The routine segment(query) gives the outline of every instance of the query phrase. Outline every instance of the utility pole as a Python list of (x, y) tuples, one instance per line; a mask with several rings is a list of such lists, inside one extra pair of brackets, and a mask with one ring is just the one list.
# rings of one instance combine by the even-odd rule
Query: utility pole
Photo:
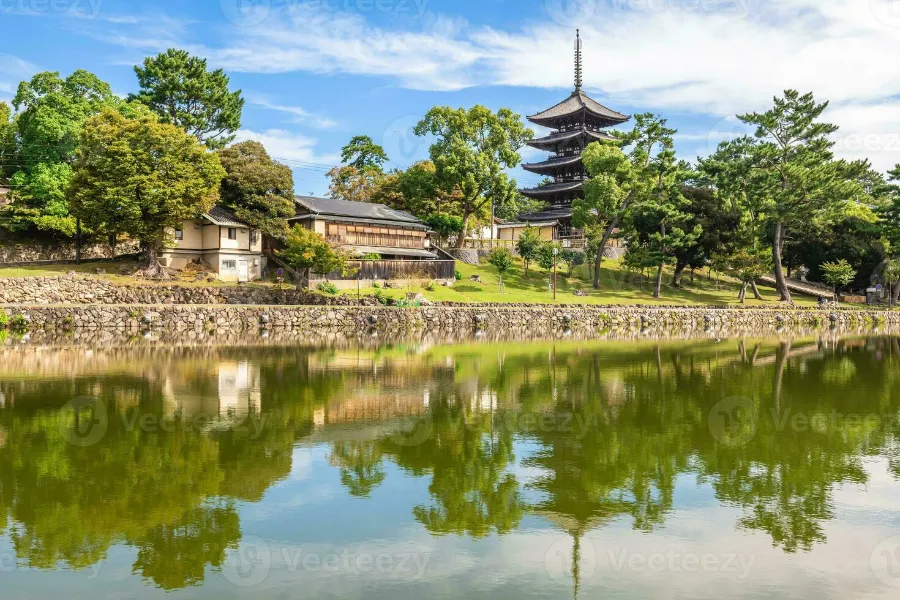
[(76, 218), (76, 265), (81, 265), (81, 249), (82, 239), (81, 222), (80, 218)]
[(554, 259), (553, 264), (553, 298), (555, 302), (557, 295), (557, 265), (558, 255), (559, 251), (557, 247), (553, 247), (553, 255)]

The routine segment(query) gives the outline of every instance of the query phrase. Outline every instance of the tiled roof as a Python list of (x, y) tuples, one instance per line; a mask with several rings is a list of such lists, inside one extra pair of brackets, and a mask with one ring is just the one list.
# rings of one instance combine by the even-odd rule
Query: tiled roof
[(571, 182), (554, 183), (534, 188), (529, 188), (520, 190), (522, 194), (533, 196), (540, 196), (551, 195), (556, 193), (580, 190), (583, 186), (583, 181), (575, 181)]
[(543, 222), (569, 218), (572, 216), (572, 207), (552, 207), (539, 212), (520, 214), (518, 218), (522, 221), (527, 222)]
[(528, 145), (537, 148), (553, 147), (561, 142), (579, 137), (584, 136), (592, 141), (609, 140), (611, 141), (617, 138), (605, 132), (592, 131), (585, 128), (580, 128), (562, 132), (557, 132), (545, 137), (534, 139), (528, 142)]
[(528, 117), (530, 121), (538, 122), (551, 120), (577, 113), (584, 110), (601, 118), (616, 123), (626, 122), (630, 117), (608, 108), (597, 102), (580, 90), (575, 92), (563, 101), (552, 107), (539, 113)]
[(238, 220), (230, 210), (220, 206), (214, 206), (210, 211), (202, 216), (214, 224), (219, 226), (238, 227), (248, 227), (248, 224)]
[(348, 201), (336, 199), (305, 196), (296, 196), (295, 200), (297, 204), (316, 215), (366, 219), (394, 222), (410, 225), (424, 226), (422, 221), (409, 213), (391, 208), (381, 204)]
[(539, 173), (549, 172), (554, 170), (559, 167), (576, 164), (580, 164), (582, 159), (580, 155), (571, 155), (573, 156), (554, 157), (542, 162), (536, 163), (523, 164), (522, 168), (528, 171)]

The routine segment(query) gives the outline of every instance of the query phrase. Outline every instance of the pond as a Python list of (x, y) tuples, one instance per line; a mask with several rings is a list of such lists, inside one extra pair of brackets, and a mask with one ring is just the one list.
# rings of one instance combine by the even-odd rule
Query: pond
[(474, 342), (442, 345), (397, 344), (332, 347), (37, 347), (7, 347), (0, 363), (0, 576), (3, 598), (434, 598), (896, 598), (900, 590), (900, 339), (890, 335), (750, 340)]

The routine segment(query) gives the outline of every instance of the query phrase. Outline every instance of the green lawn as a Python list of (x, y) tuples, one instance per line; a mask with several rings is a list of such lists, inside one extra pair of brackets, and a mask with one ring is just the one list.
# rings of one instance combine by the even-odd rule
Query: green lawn
[[(738, 283), (723, 277), (718, 285), (705, 274), (697, 273), (692, 284), (688, 273), (683, 278), (683, 289), (670, 288), (671, 272), (667, 270), (661, 300), (652, 298), (652, 281), (645, 278), (642, 286), (637, 277), (626, 273), (616, 261), (606, 260), (601, 271), (601, 290), (595, 291), (587, 278), (587, 267), (580, 267), (572, 278), (566, 278), (563, 272), (558, 273), (558, 290), (556, 303), (582, 304), (717, 305), (737, 304)], [(421, 293), (430, 300), (466, 303), (494, 302), (509, 303), (555, 303), (548, 285), (548, 273), (533, 265), (526, 277), (521, 261), (517, 259), (516, 266), (505, 278), (505, 288), (502, 293), (498, 290), (496, 269), (486, 264), (475, 267), (458, 261), (457, 267), (463, 277), (451, 287), (438, 286), (432, 291), (427, 291), (420, 282), (409, 283), (398, 289), (383, 289), (382, 293), (396, 299), (403, 298), (407, 292)], [(134, 269), (135, 264), (121, 261), (85, 263), (79, 266), (68, 264), (10, 268), (0, 268), (0, 277), (21, 277), (60, 276), (72, 271), (114, 281), (121, 284), (155, 284), (118, 274), (122, 264)], [(188, 276), (165, 283), (189, 286), (236, 285), (232, 283), (197, 281)], [(777, 294), (770, 288), (760, 287), (765, 301), (747, 300), (747, 306), (771, 305), (777, 302)], [(814, 299), (795, 294), (795, 303), (811, 305), (815, 303)], [(373, 288), (363, 288), (362, 295), (373, 295), (377, 290)], [(575, 296), (573, 291), (581, 289), (588, 293), (586, 297)], [(97, 268), (106, 270), (107, 274), (95, 275)], [(470, 280), (473, 275), (481, 276), (480, 282)], [(347, 290), (345, 294), (355, 296), (356, 290)], [(272, 285), (258, 281), (252, 285)]]
[[(558, 273), (556, 304), (607, 304), (611, 305), (632, 304), (667, 305), (739, 305), (737, 298), (739, 287), (737, 282), (723, 277), (717, 285), (715, 280), (697, 272), (693, 284), (688, 272), (682, 277), (682, 289), (670, 288), (671, 270), (666, 270), (661, 299), (652, 298), (653, 282), (645, 277), (642, 285), (638, 277), (625, 272), (617, 261), (606, 260), (601, 271), (601, 290), (594, 290), (587, 278), (587, 267), (581, 266), (572, 278), (566, 278), (564, 273)], [(494, 268), (486, 264), (475, 266), (458, 262), (457, 267), (463, 277), (451, 287), (438, 286), (432, 291), (428, 291), (418, 282), (407, 284), (398, 289), (383, 289), (382, 293), (396, 299), (404, 298), (407, 292), (421, 293), (430, 300), (467, 303), (490, 302), (517, 303), (554, 303), (553, 295), (548, 285), (549, 277), (547, 272), (532, 265), (526, 277), (521, 261), (517, 261), (515, 268), (504, 277), (504, 292), (498, 290), (498, 275)], [(747, 306), (773, 305), (779, 300), (777, 294), (772, 288), (760, 287), (764, 301), (752, 300), (752, 293), (748, 290)], [(815, 299), (794, 294), (794, 303), (814, 305)], [(364, 287), (361, 292), (364, 296), (373, 294), (378, 290)], [(588, 292), (586, 297), (574, 295), (576, 289)], [(480, 282), (470, 280), (473, 275), (480, 275)], [(356, 290), (343, 292), (355, 297)]]

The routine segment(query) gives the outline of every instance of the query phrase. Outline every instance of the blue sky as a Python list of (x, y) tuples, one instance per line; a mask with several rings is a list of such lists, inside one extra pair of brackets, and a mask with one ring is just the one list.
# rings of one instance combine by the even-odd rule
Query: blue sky
[[(562, 100), (572, 89), (572, 47), (575, 26), (581, 27), (585, 50), (585, 87), (595, 99), (623, 113), (654, 112), (664, 115), (679, 131), (676, 150), (687, 160), (708, 153), (721, 140), (743, 131), (733, 114), (765, 109), (780, 90), (793, 87), (832, 101), (825, 118), (842, 126), (836, 137), (838, 154), (850, 158), (869, 157), (880, 170), (900, 163), (900, 68), (896, 67), (900, 37), (900, 0), (369, 0), (201, 0), (195, 1), (93, 0), (0, 0), (0, 100), (10, 100), (19, 81), (45, 69), (68, 74), (79, 67), (95, 72), (123, 96), (136, 88), (133, 65), (169, 47), (184, 48), (225, 69), (247, 100), (239, 139), (259, 139), (277, 157), (294, 166), (297, 192), (323, 194), (327, 188), (323, 172), (338, 161), (340, 147), (355, 134), (367, 134), (384, 145), (395, 167), (426, 157), (428, 142), (411, 134), (416, 121), (433, 105), (507, 107), (526, 116)], [(516, 169), (520, 184), (534, 184), (539, 178)], [(541, 154), (527, 149), (525, 160), (540, 160)]]

